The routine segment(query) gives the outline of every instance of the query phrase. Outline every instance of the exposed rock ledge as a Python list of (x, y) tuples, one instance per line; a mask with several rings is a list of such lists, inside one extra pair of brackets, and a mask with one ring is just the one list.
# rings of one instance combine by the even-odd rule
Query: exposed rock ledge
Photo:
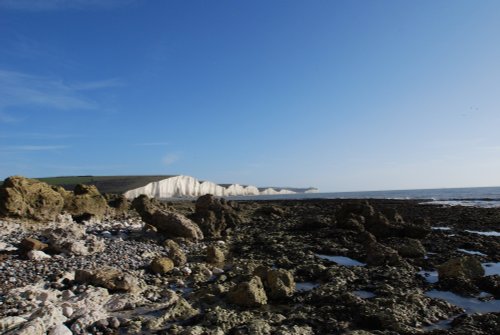
[[(143, 194), (149, 197), (159, 198), (182, 197), (196, 197), (208, 194), (212, 194), (216, 196), (247, 196), (264, 195), (287, 194), (292, 194), (299, 193), (292, 190), (268, 188), (261, 190), (254, 186), (244, 186), (237, 184), (233, 184), (226, 187), (209, 181), (200, 181), (193, 177), (181, 175), (150, 183), (142, 187), (130, 190), (124, 194), (127, 198), (132, 199)], [(310, 190), (305, 191), (310, 193)]]

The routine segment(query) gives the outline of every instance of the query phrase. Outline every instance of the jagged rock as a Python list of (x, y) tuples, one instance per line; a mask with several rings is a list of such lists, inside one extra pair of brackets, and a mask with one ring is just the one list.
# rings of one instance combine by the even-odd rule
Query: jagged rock
[(455, 258), (451, 259), (437, 267), (438, 271), (438, 276), (440, 281), (444, 279), (457, 279), (461, 278), (468, 279), (473, 279), (478, 278), (484, 276), (485, 272), (480, 262), (475, 258), (471, 256), (462, 256), (464, 257)]
[(283, 269), (271, 269), (273, 270), (267, 271), (266, 280), (267, 287), (269, 288), (269, 297), (277, 299), (285, 298), (290, 297), (294, 294), (295, 290), (295, 284), (293, 276), (291, 272)]
[(500, 275), (489, 275), (491, 276), (487, 276), (480, 278), (478, 284), (482, 290), (486, 291), (494, 295), (496, 299), (500, 299)]
[(75, 186), (74, 195), (65, 204), (64, 209), (71, 214), (76, 221), (88, 220), (92, 218), (102, 219), (106, 213), (108, 208), (107, 202), (94, 185), (84, 185), (80, 184)]
[(148, 322), (147, 328), (152, 330), (164, 328), (168, 324), (177, 321), (183, 321), (193, 317), (200, 313), (199, 311), (191, 306), (188, 301), (181, 297), (175, 295), (175, 299), (172, 299), (170, 305), (166, 308), (162, 310), (161, 314)]
[(223, 251), (217, 247), (215, 246), (208, 246), (206, 251), (207, 255), (207, 262), (215, 264), (222, 263), (225, 261), (225, 256)]
[(44, 250), (48, 248), (48, 244), (46, 244), (36, 239), (32, 238), (26, 238), (22, 240), (21, 243), (22, 248), (28, 251), (33, 250)]
[(0, 214), (5, 216), (23, 218), (41, 221), (55, 219), (62, 211), (64, 204), (64, 199), (59, 193), (53, 190), (51, 186), (38, 180), (30, 179), (19, 176), (15, 176), (5, 179), (0, 189)]
[(381, 237), (396, 236), (398, 235), (398, 228), (389, 221), (389, 219), (379, 212), (377, 212), (373, 215), (365, 218), (365, 229), (377, 237)]
[(151, 262), (150, 267), (151, 271), (157, 274), (164, 274), (170, 272), (174, 267), (174, 263), (170, 258), (164, 257), (160, 257), (156, 258)]
[(224, 199), (216, 199), (211, 193), (198, 198), (195, 205), (195, 212), (192, 216), (192, 219), (199, 225), (203, 232), (208, 237), (220, 237), (226, 228), (229, 228), (233, 227), (241, 221), (240, 219), (232, 207), (227, 204)]
[(68, 254), (83, 255), (87, 255), (104, 251), (105, 249), (105, 243), (97, 237), (93, 235), (86, 235), (84, 227), (77, 225), (70, 225), (63, 228), (49, 229), (44, 232), (44, 236), (47, 237), (51, 249), (55, 251)]
[(84, 270), (75, 270), (75, 281), (79, 283), (91, 284), (91, 285), (103, 287), (111, 291), (136, 292), (140, 290), (139, 281), (134, 277), (115, 268), (109, 267), (104, 268), (92, 271)]
[(174, 241), (169, 239), (164, 242), (164, 246), (168, 247), (169, 249), (168, 253), (168, 257), (173, 261), (175, 266), (181, 266), (187, 263), (187, 257), (178, 244)]
[(249, 307), (256, 307), (261, 306), (267, 304), (267, 296), (265, 291), (261, 280), (259, 276), (254, 276), (247, 282), (242, 282), (238, 284), (232, 289), (228, 292), (228, 299), (231, 303), (242, 306)]
[(140, 195), (133, 200), (131, 204), (131, 208), (135, 209), (141, 217), (144, 222), (149, 223), (152, 221), (152, 217), (154, 213), (160, 209), (160, 205), (156, 199), (151, 199), (145, 195)]
[(311, 231), (321, 229), (327, 227), (332, 223), (329, 219), (319, 216), (310, 216), (305, 218), (296, 226), (297, 231), (298, 230), (307, 231)]
[(367, 250), (366, 263), (373, 266), (390, 265), (395, 266), (399, 266), (405, 264), (405, 262), (399, 255), (397, 251), (391, 248), (375, 242), (368, 245)]
[(46, 335), (46, 329), (42, 321), (38, 320), (33, 320), (28, 322), (27, 322), (19, 329), (15, 332), (15, 335)]
[(343, 229), (351, 230), (356, 231), (363, 231), (365, 230), (364, 226), (362, 222), (364, 222), (364, 218), (353, 214), (350, 214), (337, 222), (337, 227)]
[(131, 205), (129, 200), (123, 195), (107, 195), (108, 199), (108, 206), (114, 209), (115, 210), (115, 214), (117, 215), (125, 213), (129, 210)]
[(0, 319), (0, 331), (2, 334), (28, 321), (24, 318), (17, 316), (9, 316), (4, 318)]
[(406, 239), (402, 241), (401, 242), (401, 243), (396, 246), (396, 249), (401, 256), (411, 258), (415, 258), (424, 257), (426, 253), (426, 251), (424, 247), (420, 241), (415, 239)]
[(415, 220), (413, 224), (407, 223), (401, 226), (401, 235), (406, 237), (418, 239), (422, 239), (428, 236), (431, 232), (431, 227), (428, 221), (422, 218)]
[(255, 215), (263, 215), (270, 216), (272, 215), (276, 217), (283, 217), (285, 213), (285, 211), (281, 208), (277, 206), (274, 206), (270, 205), (268, 206), (262, 206), (258, 208), (255, 212)]

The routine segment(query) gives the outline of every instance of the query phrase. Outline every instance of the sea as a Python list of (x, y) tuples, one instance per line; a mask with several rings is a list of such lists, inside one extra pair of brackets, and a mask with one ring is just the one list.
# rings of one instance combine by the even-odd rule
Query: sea
[(500, 187), (475, 187), (471, 188), (453, 188), (431, 189), (403, 190), (373, 191), (351, 192), (308, 193), (285, 194), (279, 195), (241, 196), (227, 197), (228, 199), (237, 200), (276, 200), (281, 199), (283, 200), (318, 199), (407, 199), (422, 200), (422, 203), (427, 203), (452, 206), (459, 205), (463, 206), (484, 207), (489, 208), (500, 207)]

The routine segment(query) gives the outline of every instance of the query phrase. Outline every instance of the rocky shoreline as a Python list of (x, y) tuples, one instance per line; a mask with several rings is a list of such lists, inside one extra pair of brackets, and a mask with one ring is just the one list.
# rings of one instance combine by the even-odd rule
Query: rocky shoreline
[(160, 202), (141, 196), (130, 202), (122, 197), (101, 195), (95, 188), (80, 186), (71, 193), (33, 180), (18, 177), (5, 181), (0, 192), (0, 332), (7, 334), (281, 334), (500, 334), (500, 313), (499, 236), (477, 232), (500, 232), (500, 209), (425, 205), (409, 200), (327, 200), (227, 201), (207, 195), (193, 201)]

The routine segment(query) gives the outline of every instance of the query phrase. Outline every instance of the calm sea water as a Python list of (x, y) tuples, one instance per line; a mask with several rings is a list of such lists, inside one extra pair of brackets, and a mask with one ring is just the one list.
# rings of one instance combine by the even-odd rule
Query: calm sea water
[(500, 187), (479, 187), (475, 188), (458, 188), (436, 189), (404, 190), (382, 191), (352, 192), (313, 193), (301, 194), (273, 195), (228, 197), (231, 199), (238, 200), (262, 200), (285, 199), (368, 199), (420, 199), (424, 201), (430, 201), (437, 204), (450, 205), (459, 205), (485, 207), (500, 207)]

